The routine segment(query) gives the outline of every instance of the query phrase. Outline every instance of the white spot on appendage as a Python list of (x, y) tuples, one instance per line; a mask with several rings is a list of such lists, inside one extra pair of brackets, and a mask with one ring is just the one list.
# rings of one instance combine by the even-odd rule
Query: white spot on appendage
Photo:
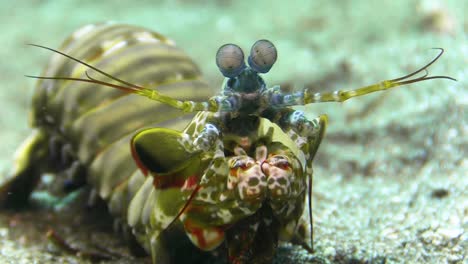
[(84, 35), (88, 33), (93, 30), (96, 26), (94, 24), (90, 24), (83, 27), (78, 30), (73, 34), (73, 38), (78, 39), (82, 37)]
[(54, 118), (50, 115), (46, 115), (45, 118), (48, 123), (54, 123)]
[(176, 42), (174, 40), (167, 38), (166, 40), (165, 38), (165, 43), (172, 46), (176, 46)]
[(347, 92), (349, 96), (356, 96), (357, 94), (357, 92), (355, 91), (349, 91)]
[(314, 101), (320, 101), (321, 97), (321, 94), (319, 93), (315, 93), (314, 96)]
[(338, 100), (340, 99), (339, 92), (340, 91), (334, 91), (333, 94), (333, 99)]
[(159, 224), (155, 227), (159, 227), (163, 229), (165, 228), (173, 221), (174, 217), (175, 216), (170, 216), (166, 215), (159, 210), (153, 210), (153, 216), (156, 221), (154, 222)]
[(254, 213), (254, 211), (250, 210), (250, 209), (239, 205), (238, 202), (236, 202), (235, 207), (236, 208), (243, 212), (244, 214), (249, 215)]
[(106, 48), (104, 54), (103, 52), (103, 56), (107, 55), (116, 51), (126, 46), (127, 45), (127, 41), (121, 41), (114, 44), (109, 47), (103, 47)]
[(225, 201), (227, 198), (228, 197), (224, 194), (221, 194), (219, 198), (220, 202)]
[(206, 241), (210, 242), (218, 239), (219, 237), (219, 233), (214, 231), (211, 231), (206, 229), (204, 230), (203, 231), (203, 235)]
[(188, 134), (184, 133), (183, 132), (177, 140), (178, 143), (182, 146), (186, 147), (191, 145), (193, 141), (193, 140)]
[(133, 35), (138, 41), (143, 42), (151, 42), (156, 43), (161, 41), (154, 36), (148, 32), (135, 32)]
[(227, 210), (220, 209), (217, 213), (217, 216), (220, 218), (222, 218), (224, 223), (230, 223), (230, 221), (231, 221), (233, 217), (231, 213)]
[[(210, 198), (213, 196), (209, 194), (216, 192), (216, 188), (212, 187), (204, 187), (199, 193), (196, 198), (197, 201), (201, 201), (214, 204), (214, 203), (218, 202)], [(203, 196), (200, 194), (206, 194), (206, 196), (204, 199)]]
[(176, 73), (174, 77), (175, 80), (182, 80), (183, 79), (183, 75), (180, 73)]

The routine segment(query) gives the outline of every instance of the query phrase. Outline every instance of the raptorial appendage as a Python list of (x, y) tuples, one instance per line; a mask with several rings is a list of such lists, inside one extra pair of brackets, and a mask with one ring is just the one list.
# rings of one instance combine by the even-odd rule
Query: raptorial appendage
[[(160, 234), (174, 226), (181, 226), (194, 245), (201, 250), (207, 251), (214, 250), (224, 241), (232, 258), (254, 256), (259, 256), (266, 252), (254, 252), (255, 244), (261, 234), (268, 231), (275, 234), (268, 243), (277, 245), (277, 239), (288, 240), (295, 236), (298, 224), (303, 211), (308, 176), (305, 172), (304, 155), (291, 140), (286, 146), (282, 138), (288, 138), (279, 127), (264, 119), (260, 125), (266, 129), (258, 129), (258, 136), (248, 146), (240, 145), (237, 137), (225, 137), (222, 142), (230, 148), (223, 149), (223, 155), (217, 155), (216, 139), (219, 135), (216, 127), (209, 123), (205, 124), (211, 113), (199, 113), (183, 132), (157, 128), (142, 131), (133, 139), (134, 151), (137, 162), (152, 180), (148, 179), (129, 207), (129, 221), (143, 245), (147, 245), (155, 259), (161, 253), (159, 249), (164, 242)], [(154, 199), (151, 206), (137, 207), (140, 197), (144, 198), (145, 190), (151, 190), (150, 201)], [(250, 233), (241, 227), (244, 220), (259, 224), (254, 229), (260, 233)], [(168, 153), (169, 148), (149, 142), (163, 142), (170, 145), (172, 153)], [(171, 204), (162, 202), (171, 199)], [(276, 222), (275, 226), (270, 226), (270, 222)], [(250, 237), (246, 241), (239, 237)], [(273, 254), (267, 254), (270, 259)]]

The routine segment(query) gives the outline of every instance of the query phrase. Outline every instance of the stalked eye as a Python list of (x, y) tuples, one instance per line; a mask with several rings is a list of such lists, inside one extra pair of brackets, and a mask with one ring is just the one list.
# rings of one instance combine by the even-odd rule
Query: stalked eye
[(220, 70), (222, 74), (226, 77), (231, 78), (235, 77), (241, 73), (245, 69), (244, 54), (240, 47), (234, 44), (225, 44), (218, 49), (216, 56), (216, 63)]
[(249, 58), (248, 57), (248, 62), (251, 68), (255, 71), (261, 73), (267, 73), (271, 68), (276, 61), (277, 57), (277, 52), (276, 48), (273, 43), (267, 40), (259, 40), (252, 46)]

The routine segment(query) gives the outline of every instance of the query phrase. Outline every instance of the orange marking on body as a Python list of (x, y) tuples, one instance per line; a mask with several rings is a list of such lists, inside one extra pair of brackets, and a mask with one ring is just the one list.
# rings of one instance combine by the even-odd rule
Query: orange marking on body
[(194, 227), (188, 231), (197, 238), (197, 246), (202, 249), (206, 248), (207, 247), (207, 243), (202, 233), (203, 233), (203, 229), (199, 228), (197, 228)]
[(238, 177), (236, 176), (238, 176), (237, 173), (237, 168), (230, 168), (230, 175)]
[(221, 244), (222, 241), (224, 241), (224, 227), (205, 227), (203, 228), (195, 225), (190, 221), (186, 221), (184, 224), (185, 229), (191, 238), (191, 240), (196, 246), (202, 250), (208, 251), (212, 250)]
[(182, 187), (182, 190), (191, 190), (195, 188), (197, 186), (198, 182), (198, 177), (195, 175), (191, 175), (193, 176), (189, 176), (185, 181)]
[(144, 166), (139, 157), (133, 144), (135, 136), (130, 140), (130, 147), (132, 156), (138, 168), (141, 170), (145, 177), (148, 175), (148, 169)]
[(153, 184), (155, 188), (161, 189), (174, 188), (179, 188), (182, 190), (193, 190), (198, 184), (198, 177), (195, 175), (190, 176), (187, 178), (183, 177), (185, 176), (171, 175), (167, 175), (161, 176), (157, 175), (153, 175), (154, 181), (153, 179)]

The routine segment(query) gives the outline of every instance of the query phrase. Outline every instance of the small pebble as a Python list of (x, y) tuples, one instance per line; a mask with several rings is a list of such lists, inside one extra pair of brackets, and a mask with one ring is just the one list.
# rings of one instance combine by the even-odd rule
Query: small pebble
[(0, 228), (0, 237), (4, 237), (8, 236), (9, 232), (10, 231), (6, 228)]
[(439, 189), (434, 189), (431, 193), (431, 197), (434, 198), (438, 198), (440, 199), (445, 197), (449, 195), (449, 191), (445, 189), (441, 188), (437, 188)]
[(335, 248), (331, 247), (326, 247), (323, 253), (323, 254), (328, 257), (332, 257), (336, 255), (336, 251)]
[(459, 228), (439, 228), (437, 231), (438, 233), (446, 239), (450, 239), (449, 240), (455, 239), (459, 237), (463, 234), (463, 229)]

